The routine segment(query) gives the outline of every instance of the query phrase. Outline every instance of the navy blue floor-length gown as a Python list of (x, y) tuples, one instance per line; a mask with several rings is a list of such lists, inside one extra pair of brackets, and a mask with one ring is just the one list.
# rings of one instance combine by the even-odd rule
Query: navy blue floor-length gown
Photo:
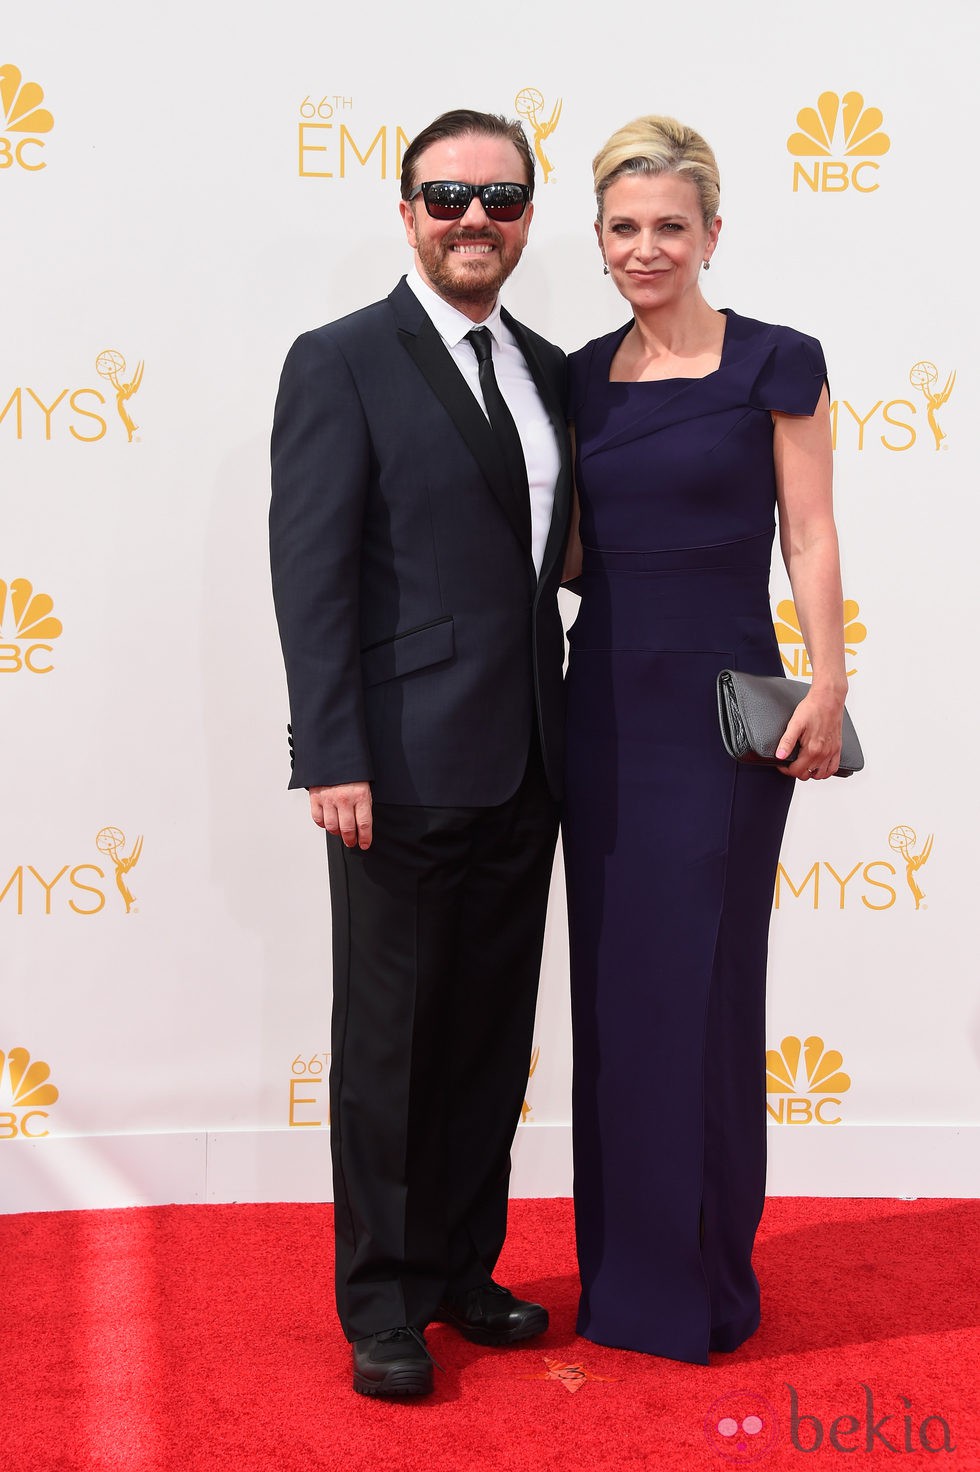
[(574, 1058), (573, 1115), (576, 1232), (582, 1287), (577, 1330), (596, 1342), (706, 1364), (709, 1350), (732, 1350), (758, 1327), (759, 1289), (750, 1258), (765, 1195), (765, 985), (769, 921), (778, 853), (794, 782), (775, 770), (739, 767), (721, 746), (716, 700), (716, 674), (727, 666), (765, 675), (781, 673), (767, 589), (776, 517), (772, 411), (811, 416), (825, 381), (824, 355), (814, 338), (728, 313), (720, 368), (703, 378), (609, 383), (610, 363), (629, 326), (585, 346), (570, 361), (584, 558), (579, 612), (570, 633), (566, 799), (563, 834), (571, 951)]

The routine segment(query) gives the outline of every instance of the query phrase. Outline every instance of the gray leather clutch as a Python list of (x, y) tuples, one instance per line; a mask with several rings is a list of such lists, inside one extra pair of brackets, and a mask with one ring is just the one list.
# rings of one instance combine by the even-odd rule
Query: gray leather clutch
[[(777, 745), (795, 708), (809, 691), (808, 683), (779, 676), (758, 676), (725, 668), (717, 677), (718, 708), (722, 739), (729, 754), (740, 762), (784, 767), (796, 758), (796, 750), (787, 760), (776, 762), (775, 755)], [(844, 708), (841, 762), (835, 776), (847, 777), (864, 768), (864, 757), (861, 745), (849, 714)]]

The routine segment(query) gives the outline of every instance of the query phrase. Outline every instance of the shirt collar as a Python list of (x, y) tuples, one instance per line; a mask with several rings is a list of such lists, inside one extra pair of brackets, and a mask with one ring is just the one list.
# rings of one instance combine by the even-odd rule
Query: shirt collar
[(413, 266), (407, 274), (406, 281), (426, 311), (440, 335), (448, 347), (453, 348), (465, 339), (467, 333), (478, 326), (488, 328), (498, 344), (503, 341), (499, 298), (484, 322), (476, 323), (450, 304), (429, 286)]

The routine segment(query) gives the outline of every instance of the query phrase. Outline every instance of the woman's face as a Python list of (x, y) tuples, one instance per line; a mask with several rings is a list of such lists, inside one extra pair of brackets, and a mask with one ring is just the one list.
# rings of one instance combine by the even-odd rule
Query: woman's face
[(675, 174), (626, 174), (613, 181), (605, 193), (602, 222), (595, 225), (600, 249), (616, 287), (637, 312), (678, 304), (696, 290), (701, 264), (713, 254), (721, 224), (719, 216), (705, 228), (697, 188), (691, 181)]

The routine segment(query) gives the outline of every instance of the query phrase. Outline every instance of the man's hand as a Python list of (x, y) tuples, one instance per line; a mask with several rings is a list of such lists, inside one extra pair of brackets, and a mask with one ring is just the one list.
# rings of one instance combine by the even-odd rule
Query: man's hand
[(340, 835), (345, 845), (365, 850), (370, 847), (372, 839), (372, 801), (371, 788), (368, 781), (308, 788), (313, 821), (331, 834)]

